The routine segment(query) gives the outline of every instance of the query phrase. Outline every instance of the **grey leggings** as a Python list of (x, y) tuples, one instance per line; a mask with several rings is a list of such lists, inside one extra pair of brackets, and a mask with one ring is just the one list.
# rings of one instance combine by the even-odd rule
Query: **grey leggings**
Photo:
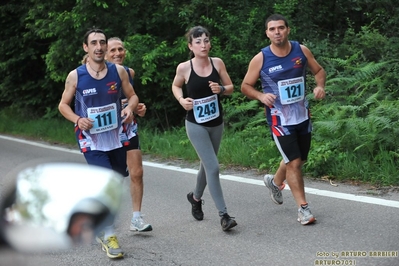
[(196, 199), (201, 199), (206, 186), (208, 183), (210, 193), (218, 211), (220, 216), (228, 212), (224, 199), (219, 177), (219, 164), (217, 156), (223, 133), (224, 124), (214, 127), (206, 127), (190, 122), (186, 120), (185, 123), (187, 135), (196, 151), (200, 159), (200, 168), (197, 175), (197, 181), (195, 189), (193, 192)]

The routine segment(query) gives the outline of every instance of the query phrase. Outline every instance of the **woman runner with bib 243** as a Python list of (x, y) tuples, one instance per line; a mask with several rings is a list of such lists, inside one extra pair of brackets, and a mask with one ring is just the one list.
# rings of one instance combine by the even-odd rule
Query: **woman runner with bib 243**
[[(223, 61), (219, 58), (213, 57), (209, 57), (209, 52), (211, 48), (210, 35), (206, 28), (201, 26), (197, 26), (190, 29), (186, 35), (190, 52), (190, 60), (181, 63), (177, 66), (176, 73), (172, 86), (174, 96), (180, 104), (187, 112), (185, 123), (187, 134), (200, 159), (200, 168), (197, 175), (197, 180), (195, 188), (192, 192), (188, 193), (187, 198), (192, 207), (192, 215), (197, 220), (202, 220), (204, 215), (202, 208), (202, 198), (206, 185), (208, 185), (210, 193), (221, 218), (221, 222), (222, 230), (226, 231), (237, 225), (236, 221), (228, 215), (219, 178), (219, 165), (217, 155), (221, 141), (224, 127), (223, 120), (223, 111), (219, 96), (232, 94), (234, 88)], [(182, 88), (185, 84), (187, 97), (184, 97)]]

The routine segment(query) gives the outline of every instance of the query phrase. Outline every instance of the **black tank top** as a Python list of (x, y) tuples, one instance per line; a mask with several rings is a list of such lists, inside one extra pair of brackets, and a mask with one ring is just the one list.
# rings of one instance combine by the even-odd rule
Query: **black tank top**
[[(192, 62), (190, 58), (191, 71), (190, 76), (186, 84), (187, 96), (193, 99), (198, 99), (214, 95), (214, 94), (209, 86), (209, 81), (220, 83), (220, 78), (219, 74), (215, 68), (213, 62), (211, 58), (209, 58), (212, 65), (212, 70), (211, 74), (207, 77), (201, 77), (196, 74), (193, 68)], [(219, 125), (223, 123), (223, 111), (219, 95), (217, 95), (220, 114), (219, 117), (207, 122), (203, 123), (197, 123), (195, 119), (193, 110), (187, 111), (186, 120), (193, 123), (208, 127), (214, 127)]]

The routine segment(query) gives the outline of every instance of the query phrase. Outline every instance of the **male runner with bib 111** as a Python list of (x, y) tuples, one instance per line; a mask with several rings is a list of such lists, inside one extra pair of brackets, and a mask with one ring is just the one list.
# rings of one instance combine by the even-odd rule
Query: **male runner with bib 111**
[[(59, 106), (59, 110), (64, 117), (75, 124), (75, 134), (80, 149), (89, 165), (95, 165), (114, 170), (127, 177), (126, 150), (122, 145), (119, 136), (119, 130), (123, 122), (131, 124), (133, 117), (133, 112), (137, 107), (139, 101), (130, 82), (126, 70), (121, 66), (104, 61), (107, 48), (107, 39), (103, 31), (99, 29), (91, 29), (84, 35), (83, 48), (88, 55), (87, 63), (80, 66), (68, 74), (65, 84), (65, 88)], [(114, 225), (106, 226), (102, 235), (97, 236), (96, 240), (102, 245), (103, 250), (107, 252), (107, 256), (111, 258), (122, 258), (123, 254), (114, 231)], [(121, 101), (122, 93), (128, 98), (128, 105), (122, 110)], [(74, 112), (70, 106), (73, 100), (75, 101)]]

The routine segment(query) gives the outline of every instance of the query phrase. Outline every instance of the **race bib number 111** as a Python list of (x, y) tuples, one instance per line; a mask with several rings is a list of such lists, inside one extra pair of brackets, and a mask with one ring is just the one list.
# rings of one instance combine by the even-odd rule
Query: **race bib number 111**
[(92, 134), (96, 134), (104, 132), (115, 129), (118, 127), (117, 113), (117, 108), (115, 103), (107, 105), (104, 106), (88, 108), (88, 117), (94, 120), (93, 125), (93, 126), (90, 130), (91, 135)]

